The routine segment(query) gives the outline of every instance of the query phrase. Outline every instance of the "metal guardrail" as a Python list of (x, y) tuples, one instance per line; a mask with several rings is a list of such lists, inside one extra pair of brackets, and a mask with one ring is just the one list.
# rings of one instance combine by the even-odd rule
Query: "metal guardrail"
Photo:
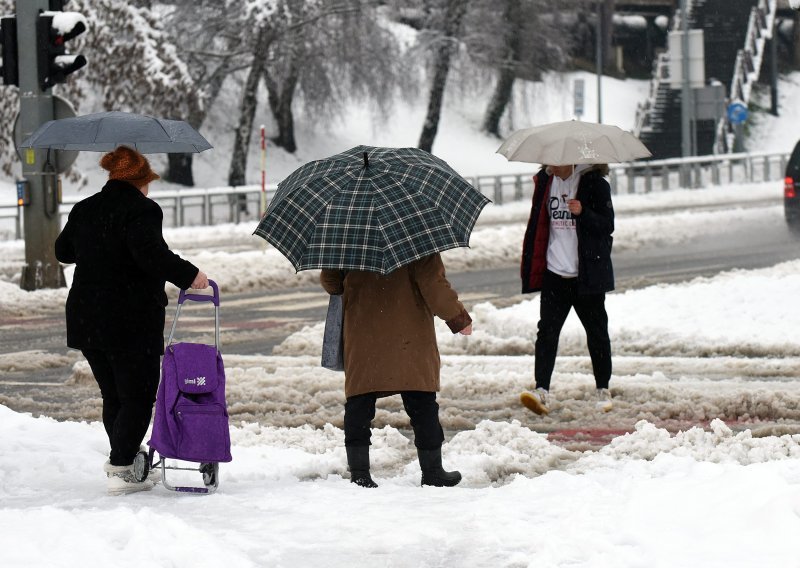
[[(613, 194), (619, 195), (648, 193), (680, 188), (695, 189), (731, 183), (750, 183), (782, 180), (790, 154), (780, 153), (759, 152), (715, 155), (624, 163), (610, 165), (609, 179)], [(506, 174), (471, 178), (472, 184), (499, 205), (509, 201), (515, 201), (530, 197), (533, 193), (532, 178), (534, 171), (529, 174)], [(681, 180), (689, 182), (681, 185)]]
[[(745, 39), (745, 44), (743, 49), (738, 50), (734, 66), (734, 71), (729, 90), (729, 102), (738, 101), (745, 105), (749, 105), (751, 92), (758, 79), (766, 50), (766, 41), (772, 39), (775, 32), (775, 23), (777, 12), (777, 0), (759, 0), (758, 5), (751, 8)], [(723, 113), (717, 124), (714, 150), (719, 153), (733, 150), (736, 144), (737, 130), (728, 118), (727, 113)]]
[[(696, 189), (730, 183), (751, 183), (783, 179), (790, 153), (777, 153), (759, 152), (715, 155), (624, 163), (610, 165), (609, 181), (614, 195), (641, 194), (681, 188), (681, 180), (688, 180), (683, 188)], [(163, 208), (166, 225), (175, 227), (256, 221), (261, 215), (261, 190), (259, 185), (248, 186), (152, 191), (149, 196)], [(532, 178), (536, 171), (528, 173), (485, 175), (466, 178), (497, 205), (530, 198), (533, 192)], [(0, 202), (0, 223), (7, 221), (13, 223), (16, 239), (22, 238), (21, 209), (16, 204)], [(82, 195), (69, 195), (64, 198), (59, 211), (63, 220), (74, 204), (86, 197)], [(278, 186), (273, 184), (266, 187), (266, 201), (270, 202)]]

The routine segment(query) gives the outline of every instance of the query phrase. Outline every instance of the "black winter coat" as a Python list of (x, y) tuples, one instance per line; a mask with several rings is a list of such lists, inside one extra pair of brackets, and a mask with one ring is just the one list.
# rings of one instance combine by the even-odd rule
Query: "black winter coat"
[[(582, 214), (575, 217), (578, 240), (579, 269), (578, 276), (578, 293), (583, 294), (603, 293), (614, 290), (614, 277), (611, 254), (614, 226), (614, 213), (609, 185), (602, 175), (608, 171), (606, 166), (595, 166), (582, 173), (576, 195), (582, 206)], [(521, 265), (522, 293), (529, 293), (541, 290), (542, 278), (546, 268), (546, 258), (549, 239), (549, 217), (546, 210), (552, 177), (542, 169), (534, 178), (535, 186), (531, 213), (524, 239)]]
[(164, 281), (169, 281), (184, 290), (190, 286), (198, 272), (197, 267), (170, 251), (162, 236), (163, 214), (159, 205), (141, 193), (134, 185), (118, 180), (109, 180), (100, 192), (76, 204), (70, 213), (65, 227), (54, 243), (56, 256), (60, 262), (77, 264), (66, 305), (67, 345), (75, 349), (134, 350), (152, 354), (163, 354), (166, 298)]

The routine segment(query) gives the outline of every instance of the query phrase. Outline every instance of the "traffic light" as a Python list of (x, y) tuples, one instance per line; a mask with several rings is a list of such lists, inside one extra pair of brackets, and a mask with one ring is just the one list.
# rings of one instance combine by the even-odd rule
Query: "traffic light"
[(65, 82), (67, 76), (86, 65), (86, 58), (82, 55), (70, 55), (66, 53), (65, 43), (83, 33), (87, 28), (86, 21), (83, 15), (77, 12), (69, 12), (52, 11), (40, 13), (37, 23), (37, 48), (39, 83), (40, 87), (43, 91), (49, 89), (55, 84)]
[(16, 19), (13, 15), (0, 18), (0, 42), (2, 61), (2, 66), (0, 69), (0, 77), (5, 85), (19, 85)]

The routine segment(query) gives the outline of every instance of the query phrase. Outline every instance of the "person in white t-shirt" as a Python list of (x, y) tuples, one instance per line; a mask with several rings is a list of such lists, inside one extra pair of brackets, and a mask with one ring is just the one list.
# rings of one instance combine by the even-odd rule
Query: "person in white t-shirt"
[(613, 269), (610, 256), (614, 226), (614, 214), (609, 183), (604, 179), (608, 172), (608, 165), (572, 165), (546, 166), (534, 177), (535, 188), (531, 213), (523, 245), (521, 272), (523, 293), (540, 292), (540, 317), (535, 348), (535, 390), (520, 394), (521, 403), (536, 413), (542, 415), (549, 413), (548, 403), (551, 378), (555, 363), (560, 332), (570, 310), (574, 308), (586, 331), (588, 346), (595, 378), (597, 407), (606, 413), (613, 408), (609, 387), (611, 375), (611, 351), (604, 294), (614, 289)]

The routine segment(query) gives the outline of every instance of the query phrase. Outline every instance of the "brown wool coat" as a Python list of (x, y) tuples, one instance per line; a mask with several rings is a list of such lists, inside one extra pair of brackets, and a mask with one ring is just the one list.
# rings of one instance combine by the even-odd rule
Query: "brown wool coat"
[(345, 397), (368, 393), (379, 393), (387, 395), (407, 390), (433, 392), (440, 389), (440, 361), (435, 332), (433, 316), (443, 318), (454, 334), (471, 324), (471, 319), (446, 278), (444, 266), (439, 255), (434, 254), (402, 267), (385, 276), (370, 272), (356, 271), (321, 270), (320, 280), (323, 287), (329, 294), (343, 294), (344, 316)]

